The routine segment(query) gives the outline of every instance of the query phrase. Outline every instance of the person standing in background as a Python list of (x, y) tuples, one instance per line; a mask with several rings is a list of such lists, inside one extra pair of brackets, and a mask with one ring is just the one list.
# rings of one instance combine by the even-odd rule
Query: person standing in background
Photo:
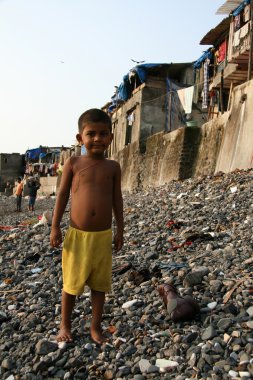
[(29, 194), (29, 211), (34, 211), (34, 207), (37, 195), (37, 192), (40, 187), (40, 183), (38, 182), (33, 179), (28, 182)]
[(16, 200), (17, 210), (15, 211), (20, 212), (21, 212), (22, 197), (23, 189), (23, 184), (21, 178), (18, 178), (17, 183), (18, 181), (18, 183), (15, 194), (16, 196)]

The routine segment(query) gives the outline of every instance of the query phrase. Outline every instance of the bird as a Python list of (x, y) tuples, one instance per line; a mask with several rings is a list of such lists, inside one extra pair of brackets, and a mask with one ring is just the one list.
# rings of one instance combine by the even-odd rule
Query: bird
[(137, 61), (133, 59), (130, 60), (135, 63), (140, 64), (145, 62), (145, 60), (141, 61)]

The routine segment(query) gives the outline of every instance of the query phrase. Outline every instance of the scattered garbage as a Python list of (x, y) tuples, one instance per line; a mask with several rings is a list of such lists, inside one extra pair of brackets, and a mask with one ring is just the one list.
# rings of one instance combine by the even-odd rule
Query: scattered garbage
[(123, 274), (128, 271), (128, 270), (132, 268), (132, 264), (127, 262), (119, 264), (113, 266), (112, 269), (112, 273), (114, 273), (119, 275)]
[(123, 309), (126, 309), (132, 307), (132, 306), (140, 303), (141, 302), (139, 299), (135, 299), (133, 300), (132, 300), (125, 302), (122, 306)]
[(144, 282), (148, 280), (152, 277), (152, 275), (148, 268), (141, 268), (143, 269), (135, 270), (131, 270), (131, 271), (128, 276), (128, 280), (133, 282), (137, 286)]
[(233, 193), (237, 192), (237, 186), (234, 186), (230, 188), (231, 193)]
[(191, 320), (199, 313), (200, 309), (198, 304), (192, 297), (188, 296), (182, 297), (178, 294), (177, 289), (173, 285), (169, 284), (161, 285), (158, 288), (159, 295), (161, 296), (169, 314), (171, 318), (174, 322)]
[(34, 274), (41, 273), (42, 272), (42, 268), (34, 268), (30, 270), (32, 271), (31, 272)]
[(42, 225), (46, 226), (47, 225), (51, 226), (52, 222), (52, 211), (48, 210), (47, 210), (43, 212), (43, 214), (38, 223), (33, 226), (33, 228), (37, 228), (37, 227)]

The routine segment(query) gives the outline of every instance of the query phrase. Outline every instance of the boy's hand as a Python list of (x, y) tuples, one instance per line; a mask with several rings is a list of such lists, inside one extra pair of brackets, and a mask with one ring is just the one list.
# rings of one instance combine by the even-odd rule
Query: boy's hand
[(50, 243), (52, 247), (59, 247), (62, 242), (62, 235), (60, 227), (52, 227), (51, 230), (50, 239)]
[(123, 234), (116, 233), (114, 236), (114, 248), (117, 253), (122, 247), (123, 245)]

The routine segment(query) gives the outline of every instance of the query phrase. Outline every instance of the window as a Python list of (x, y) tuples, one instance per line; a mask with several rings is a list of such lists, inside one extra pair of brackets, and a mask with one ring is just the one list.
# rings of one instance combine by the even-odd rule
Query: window
[(125, 145), (129, 145), (127, 144), (131, 143), (132, 135), (132, 128), (134, 123), (135, 115), (133, 110), (132, 112), (127, 115), (127, 123), (126, 132), (125, 141)]

